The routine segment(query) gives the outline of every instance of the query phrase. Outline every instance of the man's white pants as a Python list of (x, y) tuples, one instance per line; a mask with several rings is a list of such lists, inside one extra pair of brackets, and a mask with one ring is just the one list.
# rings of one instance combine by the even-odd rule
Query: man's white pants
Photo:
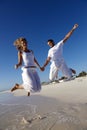
[(72, 76), (72, 72), (71, 71), (67, 66), (64, 60), (60, 60), (62, 61), (56, 61), (51, 63), (50, 69), (49, 78), (51, 81), (55, 80), (56, 76), (57, 77), (59, 69), (60, 70), (61, 70), (64, 76), (68, 78), (70, 78)]

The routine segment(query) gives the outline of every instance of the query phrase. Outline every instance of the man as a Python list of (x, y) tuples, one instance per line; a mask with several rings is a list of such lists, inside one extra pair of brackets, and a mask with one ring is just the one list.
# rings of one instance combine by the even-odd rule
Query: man
[(48, 52), (48, 56), (42, 68), (43, 72), (44, 71), (46, 66), (47, 66), (50, 61), (51, 61), (50, 69), (49, 78), (51, 81), (55, 80), (55, 79), (57, 76), (59, 70), (61, 70), (64, 76), (68, 78), (66, 79), (71, 79), (72, 75), (72, 69), (68, 68), (66, 64), (62, 55), (63, 47), (64, 44), (67, 40), (72, 34), (74, 31), (78, 26), (78, 24), (75, 24), (73, 27), (67, 34), (64, 38), (64, 39), (59, 42), (56, 44), (55, 44), (54, 40), (50, 39), (49, 39), (47, 43), (50, 47), (49, 51)]

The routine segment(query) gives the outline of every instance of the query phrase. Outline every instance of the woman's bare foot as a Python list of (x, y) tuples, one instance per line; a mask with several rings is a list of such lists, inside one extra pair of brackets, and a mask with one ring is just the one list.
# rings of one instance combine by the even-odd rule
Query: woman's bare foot
[(30, 92), (28, 92), (28, 96), (30, 96)]
[(15, 84), (15, 85), (11, 90), (11, 92), (15, 91), (17, 88), (18, 90), (19, 84)]

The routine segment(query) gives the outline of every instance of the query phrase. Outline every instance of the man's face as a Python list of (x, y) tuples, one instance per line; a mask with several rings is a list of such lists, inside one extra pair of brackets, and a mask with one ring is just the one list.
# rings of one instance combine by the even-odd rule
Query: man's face
[(51, 47), (53, 47), (53, 43), (49, 41), (47, 44)]

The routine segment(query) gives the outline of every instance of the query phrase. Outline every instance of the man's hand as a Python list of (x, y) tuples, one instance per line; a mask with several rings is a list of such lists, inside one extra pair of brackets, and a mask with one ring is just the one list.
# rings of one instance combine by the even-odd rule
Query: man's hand
[(76, 24), (73, 26), (73, 30), (75, 30), (78, 26), (78, 24)]
[(40, 67), (40, 70), (43, 71), (46, 69), (44, 67)]

